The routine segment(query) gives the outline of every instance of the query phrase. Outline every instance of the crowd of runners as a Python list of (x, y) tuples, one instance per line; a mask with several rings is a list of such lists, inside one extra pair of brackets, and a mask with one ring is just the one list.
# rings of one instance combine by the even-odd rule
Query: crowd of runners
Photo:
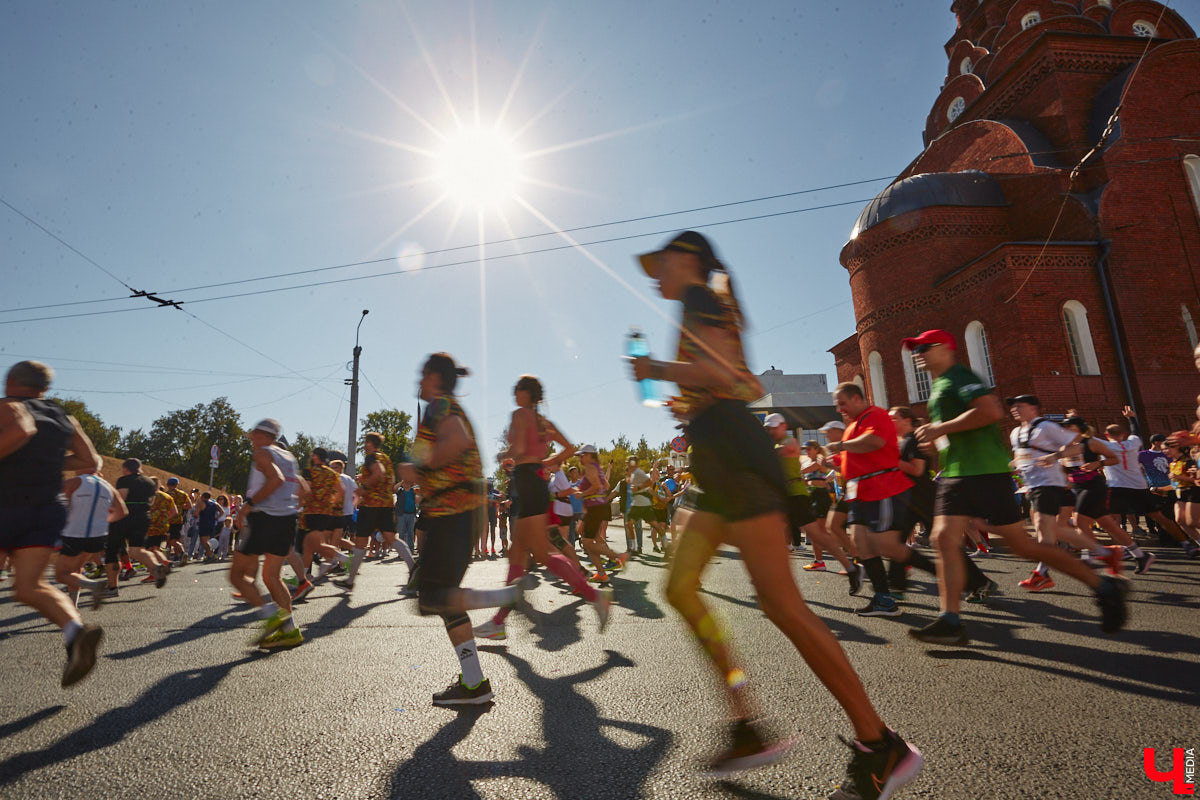
[[(826, 555), (840, 564), (850, 596), (866, 592), (859, 616), (899, 616), (913, 567), (936, 577), (940, 614), (907, 635), (933, 645), (966, 645), (961, 603), (984, 603), (999, 590), (983, 566), (996, 538), (1032, 566), (1020, 590), (1039, 593), (1067, 575), (1094, 596), (1103, 632), (1118, 633), (1127, 623), (1128, 572), (1151, 570), (1157, 556), (1138, 547), (1126, 528), (1143, 520), (1148, 532), (1200, 556), (1200, 448), (1190, 432), (1151, 436), (1144, 446), (1131, 408), (1099, 432), (1071, 410), (1049, 415), (1032, 394), (1001, 399), (957, 358), (956, 341), (944, 330), (929, 330), (904, 341), (933, 380), (925, 421), (907, 407), (872, 407), (857, 383), (843, 383), (832, 393), (840, 417), (819, 429), (826, 441), (797, 441), (782, 414), (754, 417), (746, 405), (764, 393), (746, 364), (741, 343), (742, 315), (727, 269), (704, 236), (688, 230), (639, 260), (665, 299), (682, 304), (675, 360), (633, 359), (632, 378), (674, 383), (679, 393), (669, 404), (689, 443), (686, 469), (668, 462), (603, 464), (597, 446), (576, 443), (540, 411), (544, 387), (532, 374), (519, 377), (498, 480), (486, 479), (474, 429), (455, 392), (467, 370), (446, 353), (434, 353), (421, 365), (419, 391), (424, 408), (410, 453), (393, 465), (379, 433), (365, 433), (362, 464), (349, 475), (345, 456), (317, 447), (303, 466), (287, 447), (279, 421), (264, 418), (249, 431), (253, 464), (244, 496), (182, 491), (174, 477), (162, 485), (128, 457), (114, 486), (99, 476), (100, 458), (77, 422), (46, 397), (53, 372), (36, 361), (11, 367), (0, 412), (0, 556), (13, 577), (13, 595), (62, 629), (67, 655), (61, 685), (75, 684), (91, 671), (104, 631), (80, 618), (80, 596), (94, 608), (118, 594), (122, 579), (164, 587), (173, 568), (228, 560), (233, 596), (259, 615), (251, 645), (265, 649), (293, 648), (305, 640), (293, 608), (328, 580), (340, 592), (352, 592), (364, 562), (394, 556), (407, 564), (401, 593), (416, 596), (419, 613), (441, 617), (460, 668), (434, 705), (484, 704), (495, 697), (474, 644), (477, 637), (504, 641), (511, 610), (538, 620), (526, 599), (528, 571), (539, 565), (593, 607), (601, 633), (609, 621), (613, 576), (648, 548), (670, 564), (664, 594), (700, 642), (733, 713), (726, 740), (709, 767), (714, 775), (773, 763), (790, 745), (766, 736), (746, 672), (730, 653), (727, 634), (701, 595), (701, 573), (721, 546), (736, 546), (756, 588), (758, 603), (843, 708), (854, 731), (846, 775), (833, 800), (889, 798), (921, 770), (923, 756), (880, 718), (842, 647), (801, 596), (789, 551), (803, 561), (799, 573), (827, 571)], [(472, 558), (508, 558), (506, 582), (493, 588), (461, 586)], [(610, 521), (623, 520), (624, 548), (610, 546)], [(468, 612), (485, 608), (491, 616), (473, 625)], [(1006, 438), (1000, 426), (1010, 415), (1015, 426)]]

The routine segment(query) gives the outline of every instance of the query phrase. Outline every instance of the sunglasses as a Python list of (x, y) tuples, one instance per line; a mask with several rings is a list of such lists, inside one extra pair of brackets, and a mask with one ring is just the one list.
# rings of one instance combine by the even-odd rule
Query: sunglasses
[(942, 343), (925, 343), (917, 346), (913, 349), (913, 353), (919, 355), (924, 353), (935, 347), (940, 346)]

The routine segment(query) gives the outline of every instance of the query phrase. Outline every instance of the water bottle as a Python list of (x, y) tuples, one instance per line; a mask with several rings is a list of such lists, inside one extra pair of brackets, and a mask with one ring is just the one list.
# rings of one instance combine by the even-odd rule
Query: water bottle
[[(650, 356), (650, 351), (647, 341), (639, 329), (633, 327), (627, 337), (627, 356), (632, 359)], [(660, 382), (647, 378), (640, 381), (640, 394), (642, 404), (649, 407), (657, 407), (663, 404), (658, 384)]]

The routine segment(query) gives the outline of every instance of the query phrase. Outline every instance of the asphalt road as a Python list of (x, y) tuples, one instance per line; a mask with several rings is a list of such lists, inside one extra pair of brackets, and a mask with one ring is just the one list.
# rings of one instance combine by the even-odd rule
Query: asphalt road
[[(308, 641), (293, 651), (261, 654), (247, 647), (253, 616), (231, 599), (223, 565), (191, 565), (173, 574), (165, 589), (124, 584), (120, 599), (82, 615), (107, 630), (101, 658), (90, 678), (68, 691), (59, 688), (63, 654), (60, 634), (0, 588), (0, 798), (634, 798), (824, 798), (841, 777), (849, 750), (835, 737), (852, 735), (843, 715), (784, 638), (762, 615), (735, 550), (722, 551), (704, 577), (709, 600), (733, 629), (733, 640), (773, 731), (799, 740), (781, 764), (719, 783), (698, 776), (698, 768), (714, 749), (726, 710), (700, 651), (660, 594), (666, 572), (662, 560), (646, 556), (615, 581), (617, 604), (608, 632), (598, 636), (593, 610), (543, 578), (531, 600), (544, 617), (540, 635), (513, 616), (507, 642), (480, 648), (497, 699), (489, 709), (459, 712), (431, 707), (430, 695), (446, 686), (458, 667), (439, 620), (416, 615), (416, 601), (399, 599), (395, 587), (407, 574), (403, 563), (367, 563), (352, 597), (325, 585), (295, 611)], [(806, 598), (842, 642), (885, 720), (924, 752), (927, 767), (901, 798), (1168, 798), (1170, 785), (1150, 782), (1143, 774), (1143, 747), (1158, 748), (1160, 768), (1166, 768), (1169, 748), (1200, 746), (1200, 565), (1173, 548), (1157, 548), (1161, 559), (1148, 575), (1135, 577), (1131, 629), (1116, 638), (1100, 633), (1091, 597), (1064, 578), (1055, 590), (1031, 596), (1016, 587), (1028, 566), (1002, 554), (984, 562), (1004, 594), (965, 616), (975, 643), (964, 649), (924, 646), (905, 637), (904, 629), (931, 621), (937, 606), (932, 582), (918, 574), (902, 618), (857, 618), (843, 576), (800, 571), (807, 559), (792, 559)], [(473, 564), (465, 584), (491, 588), (502, 582), (506, 565), (498, 559)]]

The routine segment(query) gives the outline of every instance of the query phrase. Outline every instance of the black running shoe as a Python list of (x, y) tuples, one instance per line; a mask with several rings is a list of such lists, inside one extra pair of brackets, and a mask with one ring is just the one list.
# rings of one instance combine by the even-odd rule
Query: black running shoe
[(1128, 611), (1126, 603), (1126, 597), (1129, 591), (1129, 584), (1128, 579), (1107, 575), (1101, 578), (1101, 585), (1096, 591), (1096, 601), (1101, 613), (1101, 627), (1103, 632), (1113, 634), (1118, 632), (1126, 624), (1128, 617)]
[(100, 627), (92, 625), (84, 625), (70, 644), (66, 646), (67, 654), (67, 662), (64, 669), (61, 684), (64, 688), (71, 686), (86, 677), (92, 669), (96, 660), (96, 650), (103, 637), (103, 631)]
[(443, 692), (433, 695), (433, 705), (447, 707), (462, 705), (479, 705), (484, 704), (492, 700), (494, 695), (490, 687), (490, 682), (486, 678), (473, 688), (469, 688), (463, 685), (460, 673)]
[(1136, 558), (1136, 563), (1135, 574), (1142, 574), (1149, 570), (1150, 566), (1157, 561), (1157, 557), (1154, 553), (1144, 552), (1142, 556)]
[(969, 639), (962, 624), (953, 625), (939, 616), (934, 622), (920, 629), (910, 629), (907, 634), (913, 638), (926, 643), (950, 645), (968, 645)]
[(829, 800), (888, 800), (902, 787), (911, 781), (922, 769), (923, 757), (917, 749), (908, 744), (893, 731), (888, 729), (883, 740), (876, 745), (877, 749), (868, 746), (859, 741), (850, 742), (843, 739), (853, 752), (846, 771), (846, 776), (840, 787), (829, 796)]
[(849, 594), (852, 596), (857, 596), (862, 588), (862, 581), (865, 568), (851, 561), (852, 571), (847, 571), (847, 575), (849, 582)]
[(731, 724), (729, 734), (731, 742), (729, 747), (709, 762), (706, 772), (709, 777), (717, 777), (771, 764), (779, 760), (793, 744), (789, 741), (772, 743), (767, 741), (751, 720), (741, 719)]
[(880, 616), (893, 617), (900, 616), (902, 612), (890, 595), (882, 596), (877, 595), (865, 606), (855, 612), (860, 616)]
[(980, 604), (984, 604), (993, 595), (999, 593), (999, 585), (994, 581), (989, 579), (983, 586), (977, 588), (969, 593), (966, 599), (967, 603)]

